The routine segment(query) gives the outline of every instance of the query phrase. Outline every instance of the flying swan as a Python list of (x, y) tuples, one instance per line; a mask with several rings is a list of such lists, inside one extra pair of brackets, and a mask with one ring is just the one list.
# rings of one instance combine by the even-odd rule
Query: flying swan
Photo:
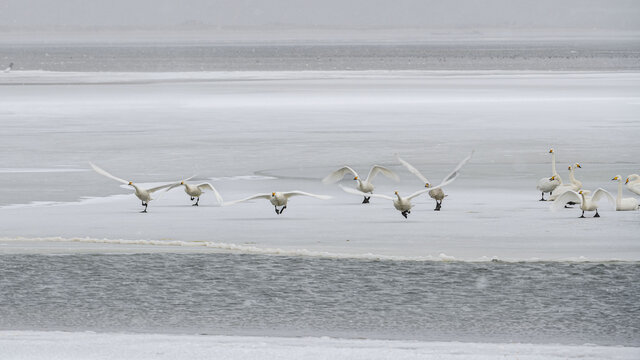
[(180, 181), (182, 182), (172, 184), (168, 187), (166, 191), (168, 191), (172, 189), (180, 186), (184, 186), (185, 193), (189, 195), (192, 202), (196, 198), (196, 202), (191, 206), (199, 206), (199, 200), (201, 195), (203, 194), (204, 190), (208, 190), (213, 191), (217, 201), (219, 205), (223, 205), (223, 199), (216, 189), (211, 184), (207, 182), (195, 185), (188, 184), (186, 181)]
[(624, 211), (637, 210), (639, 207), (639, 203), (637, 199), (632, 197), (628, 198), (622, 198), (622, 184), (620, 175), (616, 175), (611, 181), (618, 181), (618, 186), (616, 200), (616, 211)]
[(366, 179), (362, 180), (355, 170), (348, 166), (345, 166), (337, 170), (325, 177), (322, 181), (324, 184), (334, 183), (340, 180), (348, 173), (353, 174), (354, 178), (357, 182), (356, 188), (363, 193), (364, 199), (362, 203), (369, 203), (371, 196), (367, 196), (367, 194), (372, 194), (374, 189), (372, 182), (375, 176), (380, 173), (396, 181), (399, 181), (398, 176), (392, 171), (384, 167), (375, 164), (370, 170)]
[[(280, 214), (287, 208), (288, 198), (296, 196), (307, 196), (323, 200), (327, 200), (331, 198), (331, 196), (321, 195), (317, 195), (305, 192), (299, 191), (290, 191), (288, 192), (273, 192), (269, 194), (258, 194), (242, 199), (230, 202), (225, 202), (222, 206), (227, 206), (232, 205), (237, 203), (249, 201), (255, 199), (266, 199), (270, 201), (272, 205), (274, 205), (276, 214)], [(279, 206), (282, 206), (282, 209), (278, 209)]]
[[(436, 201), (436, 206), (434, 211), (440, 211), (442, 202), (447, 195), (445, 195), (443, 189), (441, 188), (445, 182), (448, 184), (454, 180), (458, 176), (459, 172), (464, 165), (470, 160), (474, 152), (473, 150), (470, 155), (461, 161), (454, 170), (445, 177), (441, 182), (440, 187), (430, 189), (429, 196)], [(412, 173), (418, 177), (424, 183), (426, 188), (430, 188), (431, 185), (428, 179), (414, 167), (406, 161), (400, 158), (398, 154), (396, 154), (396, 159)], [(454, 179), (452, 181), (446, 182), (450, 179)]]
[(546, 201), (544, 198), (544, 193), (549, 193), (549, 195), (552, 195), (553, 191), (560, 185), (562, 184), (562, 180), (560, 176), (556, 170), (556, 155), (553, 148), (548, 151), (552, 156), (552, 178), (546, 177), (542, 178), (538, 181), (537, 188), (542, 193), (540, 201)]
[(596, 211), (594, 217), (601, 217), (598, 213), (598, 203), (605, 197), (611, 204), (616, 203), (611, 194), (601, 188), (597, 188), (591, 197), (589, 195), (590, 191), (586, 190), (581, 190), (577, 192), (570, 190), (567, 191), (557, 198), (551, 208), (557, 208), (571, 201), (576, 203), (580, 203), (580, 208), (582, 211), (580, 218), (584, 218), (584, 211)]
[(115, 176), (100, 168), (94, 164), (90, 162), (91, 167), (99, 174), (117, 181), (122, 183), (126, 185), (132, 186), (135, 190), (135, 194), (142, 202), (142, 206), (144, 206), (142, 213), (146, 213), (149, 201), (153, 200), (151, 194), (157, 191), (171, 186), (172, 184), (168, 184), (148, 189), (144, 189), (139, 187), (135, 184), (133, 182), (124, 180)]

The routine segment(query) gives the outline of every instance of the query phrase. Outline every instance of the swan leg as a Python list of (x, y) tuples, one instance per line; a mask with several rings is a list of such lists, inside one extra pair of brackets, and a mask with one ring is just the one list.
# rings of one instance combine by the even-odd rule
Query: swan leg
[(440, 199), (440, 201), (436, 200), (436, 209), (435, 207), (434, 211), (439, 211), (441, 210), (441, 206), (442, 202)]
[(582, 214), (580, 217), (581, 218), (585, 218), (584, 214), (584, 210), (583, 209)]
[(282, 206), (284, 207), (280, 209), (280, 214), (282, 214), (282, 212), (286, 209), (286, 205), (284, 206)]
[[(196, 203), (191, 206), (200, 206), (198, 205), (199, 203), (199, 198), (198, 196)], [(193, 198), (192, 199), (193, 201)]]
[(192, 202), (195, 198), (194, 197), (190, 197), (190, 199)]
[(278, 206), (274, 206), (276, 214), (278, 214), (279, 216), (280, 212), (277, 207)]
[(598, 212), (596, 208), (596, 214), (594, 215), (594, 219), (596, 217), (600, 217), (600, 214), (599, 216)]
[(140, 212), (142, 213), (147, 213), (147, 209), (148, 203), (142, 202), (142, 205), (145, 207), (143, 211)]
[(538, 201), (546, 201), (544, 198), (544, 192), (542, 192), (541, 199)]
[(365, 204), (365, 203), (369, 203), (370, 197), (368, 197), (364, 196), (364, 199), (362, 203)]
[(408, 218), (407, 215), (408, 215), (408, 211), (404, 211), (400, 213), (406, 218)]

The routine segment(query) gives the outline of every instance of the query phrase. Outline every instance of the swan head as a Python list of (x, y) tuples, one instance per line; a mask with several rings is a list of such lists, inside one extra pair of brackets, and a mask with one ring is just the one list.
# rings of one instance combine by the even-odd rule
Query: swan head
[(548, 179), (551, 181), (552, 181), (556, 179), (556, 176), (554, 175), (550, 178)]
[(272, 192), (272, 197), (276, 196), (275, 195), (275, 192)]
[(583, 190), (580, 190), (578, 193), (582, 195), (584, 193)]
[(629, 178), (626, 178), (625, 184), (628, 184), (629, 180)]
[(429, 182), (428, 184), (427, 182), (425, 185), (425, 188), (429, 188), (430, 186)]
[(570, 166), (568, 166), (568, 170), (571, 170), (573, 168)]
[(618, 175), (615, 176), (615, 177), (611, 179), (612, 181), (619, 180), (620, 180), (620, 176)]
[(549, 153), (554, 153), (554, 151), (552, 147), (549, 151)]
[(355, 176), (353, 180), (358, 180), (358, 176)]
[(581, 168), (581, 165), (578, 163), (577, 163), (574, 165), (578, 168)]
[(131, 181), (127, 184), (129, 185), (133, 185), (133, 183)]
[(181, 181), (180, 185), (184, 185), (184, 181)]

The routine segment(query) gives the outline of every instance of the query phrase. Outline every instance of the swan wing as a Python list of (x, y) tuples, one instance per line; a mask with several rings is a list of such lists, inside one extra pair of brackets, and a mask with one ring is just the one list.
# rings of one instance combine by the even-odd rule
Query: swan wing
[(221, 204), (224, 206), (227, 206), (239, 203), (261, 198), (266, 199), (270, 199), (272, 195), (270, 193), (268, 194), (258, 194), (242, 199), (229, 202), (225, 202)]
[(370, 197), (370, 196), (394, 201), (394, 198), (386, 195), (380, 194), (374, 194), (368, 193), (366, 194), (356, 189), (352, 188), (345, 187), (341, 185), (338, 186), (344, 191), (351, 194)]
[(178, 187), (182, 185), (182, 182), (185, 182), (195, 177), (197, 175), (193, 175), (189, 177), (180, 181), (178, 181), (172, 184), (168, 187), (166, 191), (172, 190), (174, 188)]
[(345, 166), (333, 172), (327, 176), (321, 181), (326, 184), (334, 183), (340, 180), (348, 173), (350, 173), (354, 175), (354, 177), (358, 177), (358, 176), (357, 172), (350, 167), (349, 166)]
[(465, 158), (457, 165), (455, 169), (451, 172), (442, 180), (440, 185), (443, 186), (452, 182), (457, 178), (460, 173), (461, 169), (469, 162), (473, 155), (475, 151), (475, 150), (470, 153), (470, 155)]
[(597, 203), (604, 198), (606, 198), (611, 205), (615, 206), (615, 200), (611, 194), (607, 191), (601, 188), (597, 188), (594, 192), (592, 196), (592, 201), (596, 202)]
[(197, 185), (197, 187), (201, 190), (207, 189), (213, 191), (217, 201), (220, 205), (223, 204), (223, 199), (222, 197), (216, 189), (210, 183), (206, 182), (207, 183), (202, 183)]
[(582, 203), (582, 199), (581, 195), (576, 192), (572, 190), (567, 190), (556, 198), (554, 202), (553, 202), (551, 206), (552, 210), (555, 210), (564, 207), (565, 204), (569, 202), (580, 203)]
[(396, 154), (396, 159), (410, 172), (415, 175), (424, 183), (430, 183), (428, 179), (418, 170), (413, 166), (406, 161), (401, 158), (400, 158), (398, 154)]
[(157, 191), (160, 190), (171, 187), (175, 183), (170, 183), (168, 184), (167, 184), (155, 187), (148, 189), (147, 188), (147, 192), (152, 193)]
[(378, 173), (380, 173), (396, 181), (399, 181), (399, 177), (392, 171), (384, 167), (378, 165), (374, 165), (370, 170), (366, 180), (367, 181), (369, 182), (373, 180)]
[(331, 196), (323, 195), (318, 195), (300, 191), (289, 191), (291, 192), (286, 192), (282, 193), (287, 199), (294, 196), (307, 196), (323, 200), (327, 200), (331, 198)]
[[(434, 189), (434, 188), (425, 188), (427, 189), (420, 190), (406, 197), (409, 201), (410, 200), (426, 192), (428, 192)], [(440, 186), (436, 187), (435, 188), (439, 188)]]
[(109, 178), (117, 181), (124, 184), (129, 184), (129, 181), (119, 178), (111, 174), (92, 163), (91, 162), (89, 163), (95, 172)]

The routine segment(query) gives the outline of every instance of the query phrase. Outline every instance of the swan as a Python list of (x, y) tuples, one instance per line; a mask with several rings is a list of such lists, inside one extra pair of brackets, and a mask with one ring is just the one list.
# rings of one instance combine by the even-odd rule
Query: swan
[(580, 203), (580, 208), (582, 211), (580, 218), (584, 218), (584, 211), (595, 211), (596, 213), (593, 217), (601, 217), (598, 213), (598, 203), (602, 198), (606, 198), (612, 205), (615, 201), (610, 193), (600, 187), (594, 191), (593, 196), (589, 196), (590, 191), (584, 190), (580, 190), (577, 192), (572, 190), (568, 190), (557, 198), (556, 202), (552, 206), (556, 208), (568, 202)]
[(552, 156), (552, 173), (553, 181), (551, 178), (547, 177), (542, 178), (538, 181), (537, 188), (542, 193), (540, 201), (546, 201), (543, 194), (548, 192), (551, 196), (553, 192), (559, 185), (563, 184), (560, 176), (556, 170), (556, 156), (555, 152), (553, 148), (548, 151)]
[[(406, 161), (400, 158), (398, 154), (396, 154), (396, 159), (412, 173), (418, 177), (424, 183), (426, 188), (430, 188), (431, 186), (429, 180), (414, 167)], [(436, 201), (436, 206), (434, 211), (440, 211), (442, 202), (446, 196), (442, 188), (440, 187), (434, 189), (430, 189), (429, 196)], [(474, 152), (473, 150), (471, 154), (461, 161), (454, 170), (450, 173), (442, 180), (441, 184), (444, 183), (449, 179), (453, 177), (454, 181), (462, 167), (470, 160)]]
[(4, 71), (6, 73), (10, 72), (12, 69), (14, 64), (13, 63), (12, 61), (9, 65)]
[[(287, 208), (288, 198), (295, 196), (308, 196), (319, 199), (323, 200), (327, 200), (331, 198), (331, 196), (321, 195), (317, 195), (305, 192), (299, 191), (290, 191), (288, 192), (273, 192), (269, 194), (258, 194), (242, 199), (230, 202), (225, 202), (222, 206), (227, 206), (232, 205), (238, 203), (260, 198), (269, 200), (274, 206), (276, 214), (280, 214)], [(282, 206), (282, 208), (278, 210), (278, 206)]]
[(628, 190), (638, 195), (640, 195), (640, 175), (636, 174), (632, 174), (627, 177), (627, 178), (625, 182), (626, 185)]
[(342, 178), (348, 173), (354, 174), (354, 178), (357, 182), (357, 189), (364, 194), (364, 199), (362, 203), (369, 203), (370, 197), (366, 194), (372, 194), (374, 189), (372, 181), (377, 174), (380, 173), (396, 181), (399, 181), (398, 176), (392, 171), (384, 167), (375, 164), (370, 170), (366, 179), (362, 180), (355, 170), (348, 166), (345, 166), (331, 173), (321, 181), (326, 184), (338, 182)]
[(223, 201), (222, 197), (215, 188), (211, 184), (207, 182), (195, 185), (188, 184), (186, 181), (181, 181), (181, 182), (173, 184), (167, 188), (166, 192), (167, 191), (180, 186), (184, 186), (184, 190), (190, 197), (191, 201), (197, 199), (195, 203), (191, 206), (199, 206), (199, 197), (203, 194), (204, 190), (209, 190), (214, 192), (217, 201), (219, 205), (222, 205)]
[(639, 207), (639, 201), (635, 198), (622, 198), (622, 184), (620, 175), (616, 175), (611, 181), (617, 181), (618, 185), (616, 201), (616, 211), (622, 211), (637, 210)]
[(90, 162), (91, 167), (99, 174), (117, 181), (122, 183), (126, 185), (132, 186), (135, 190), (135, 195), (141, 200), (144, 207), (143, 213), (147, 213), (147, 208), (149, 201), (153, 200), (151, 194), (157, 191), (168, 187), (172, 185), (172, 183), (148, 189), (144, 189), (139, 187), (135, 184), (133, 182), (124, 180), (115, 176), (100, 168), (94, 164)]
[[(582, 187), (582, 183), (575, 178), (574, 171), (575, 168), (581, 168), (581, 165), (578, 163), (574, 163), (573, 166), (569, 166), (568, 169), (571, 182), (569, 183), (562, 183), (555, 189), (553, 194), (548, 199), (554, 201), (565, 192), (570, 190), (575, 192), (579, 191)], [(573, 205), (576, 204), (570, 201), (569, 204)], [(556, 176), (554, 175), (550, 180)]]
[[(394, 192), (395, 197), (393, 197), (381, 194), (369, 194), (374, 197), (390, 200), (393, 201), (393, 204), (396, 209), (401, 212), (402, 216), (408, 219), (408, 215), (413, 207), (411, 200), (416, 197), (424, 193), (431, 191), (436, 188), (439, 189), (439, 187), (435, 187), (432, 189), (426, 189), (420, 190), (406, 197), (401, 197), (398, 191)], [(364, 195), (364, 193), (353, 188), (349, 188), (339, 185), (340, 188), (345, 192), (357, 195)]]

